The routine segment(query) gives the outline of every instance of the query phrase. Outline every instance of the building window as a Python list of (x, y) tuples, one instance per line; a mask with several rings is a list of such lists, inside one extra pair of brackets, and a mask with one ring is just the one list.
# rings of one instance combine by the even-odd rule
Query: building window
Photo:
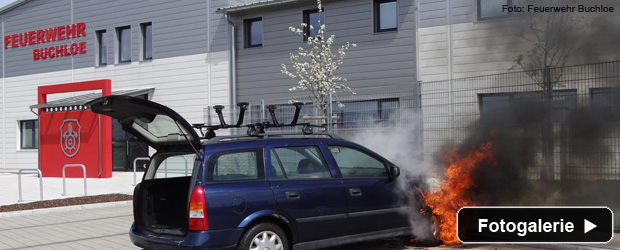
[(308, 26), (304, 27), (304, 41), (306, 41), (308, 37), (316, 37), (318, 34), (318, 30), (320, 29), (320, 25), (324, 25), (324, 13), (323, 11), (319, 12), (318, 10), (307, 10), (303, 12), (304, 17), (303, 18), (303, 22)]
[(612, 109), (619, 99), (620, 100), (620, 87), (607, 87), (605, 88), (594, 88), (590, 89), (591, 98), (591, 102), (594, 107), (606, 109)]
[(142, 59), (145, 60), (150, 60), (153, 58), (152, 47), (152, 23), (143, 23), (142, 25), (141, 23), (142, 44), (141, 49), (142, 47)]
[(248, 19), (244, 21), (245, 33), (245, 46), (246, 48), (253, 47), (258, 47), (262, 46), (263, 36), (263, 25), (262, 18), (257, 18), (253, 19)]
[(123, 27), (117, 28), (118, 44), (118, 61), (119, 63), (130, 62), (131, 60), (131, 30), (129, 26), (125, 26), (127, 27)]
[(513, 6), (517, 6), (527, 8), (527, 0), (477, 0), (478, 14), (478, 18), (479, 20), (499, 18), (506, 17), (510, 16), (516, 12), (509, 12), (502, 7), (505, 5), (508, 7)]
[[(528, 91), (526, 92), (492, 93), (479, 94), (479, 106), (481, 115), (492, 115), (496, 116), (509, 115), (512, 113), (506, 111), (511, 109), (511, 105), (523, 105), (535, 103), (543, 100), (542, 91)], [(577, 89), (568, 89), (566, 90), (553, 90), (552, 96), (554, 113), (553, 114), (553, 119), (555, 122), (559, 122), (566, 118), (569, 112), (577, 108)]]
[(20, 149), (38, 149), (38, 120), (23, 120), (19, 121), (20, 131)]
[(346, 102), (342, 102), (345, 107), (339, 107), (335, 102), (333, 105), (333, 113), (338, 115), (338, 119), (337, 123), (339, 128), (347, 129), (348, 128), (358, 128), (376, 122), (385, 122), (391, 120), (399, 119), (399, 98), (387, 98), (387, 99)]
[(98, 48), (97, 55), (97, 65), (100, 66), (107, 65), (107, 41), (106, 30), (98, 30), (100, 31), (96, 31), (97, 47)]
[(375, 32), (396, 31), (398, 26), (397, 2), (396, 0), (374, 0), (374, 8)]

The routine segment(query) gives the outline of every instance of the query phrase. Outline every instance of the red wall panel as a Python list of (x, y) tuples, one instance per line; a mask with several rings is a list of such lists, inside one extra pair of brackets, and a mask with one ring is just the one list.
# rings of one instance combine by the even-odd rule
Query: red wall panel
[[(43, 109), (39, 109), (39, 133), (40, 138), (39, 153), (39, 165), (44, 177), (62, 177), (62, 169), (65, 164), (84, 164), (88, 178), (108, 178), (112, 176), (112, 137), (111, 117), (98, 115), (88, 110), (76, 110), (47, 112)], [(39, 87), (39, 104), (46, 103), (47, 95), (51, 94), (100, 89), (103, 97), (111, 94), (111, 80), (101, 80), (45, 86)], [(82, 169), (70, 167), (66, 171), (66, 177), (82, 177)]]

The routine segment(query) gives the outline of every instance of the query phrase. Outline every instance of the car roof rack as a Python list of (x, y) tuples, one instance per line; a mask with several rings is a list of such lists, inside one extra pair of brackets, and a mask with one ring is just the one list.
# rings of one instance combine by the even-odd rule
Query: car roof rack
[[(236, 104), (239, 108), (239, 115), (236, 124), (232, 125), (226, 123), (222, 111), (225, 107), (222, 105), (213, 106), (218, 117), (220, 125), (196, 124), (192, 124), (192, 126), (200, 131), (202, 135), (201, 139), (211, 139), (217, 136), (215, 132), (216, 130), (233, 128), (240, 128), (244, 127), (247, 128), (247, 135), (242, 137), (265, 137), (265, 135), (272, 136), (277, 134), (266, 134), (265, 130), (270, 128), (289, 127), (293, 127), (302, 126), (302, 135), (309, 135), (313, 134), (312, 128), (325, 128), (327, 124), (319, 125), (315, 125), (308, 123), (298, 123), (298, 120), (301, 109), (304, 104), (300, 102), (292, 103), (295, 107), (295, 111), (293, 119), (291, 123), (285, 124), (278, 122), (275, 114), (276, 106), (274, 105), (268, 105), (267, 108), (270, 114), (271, 120), (252, 124), (243, 124), (244, 117), (249, 105), (247, 102), (243, 102)], [(291, 136), (295, 134), (287, 134)]]
[(241, 135), (223, 136), (217, 136), (207, 140), (204, 144), (214, 144), (224, 142), (229, 142), (244, 141), (260, 139), (271, 139), (294, 138), (323, 138), (340, 139), (344, 139), (337, 135), (326, 133), (315, 133), (311, 134), (295, 133), (266, 133), (253, 136)]

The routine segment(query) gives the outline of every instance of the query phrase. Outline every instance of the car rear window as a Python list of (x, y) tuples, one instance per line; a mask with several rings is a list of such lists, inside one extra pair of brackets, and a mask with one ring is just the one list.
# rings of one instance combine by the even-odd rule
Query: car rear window
[(332, 177), (319, 148), (315, 146), (299, 146), (295, 147), (285, 147), (273, 148), (271, 151), (272, 179), (305, 179), (328, 178)]
[(218, 153), (210, 158), (207, 170), (207, 182), (222, 182), (245, 181), (249, 181), (264, 180), (264, 175), (262, 155), (262, 150), (258, 149), (252, 149), (254, 150), (240, 151), (234, 151)]

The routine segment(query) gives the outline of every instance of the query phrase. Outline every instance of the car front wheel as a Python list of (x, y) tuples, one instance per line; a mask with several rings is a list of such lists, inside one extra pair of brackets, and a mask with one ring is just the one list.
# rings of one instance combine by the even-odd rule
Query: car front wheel
[(244, 234), (237, 248), (239, 250), (289, 250), (288, 240), (283, 230), (278, 226), (272, 223), (262, 223), (254, 226)]

